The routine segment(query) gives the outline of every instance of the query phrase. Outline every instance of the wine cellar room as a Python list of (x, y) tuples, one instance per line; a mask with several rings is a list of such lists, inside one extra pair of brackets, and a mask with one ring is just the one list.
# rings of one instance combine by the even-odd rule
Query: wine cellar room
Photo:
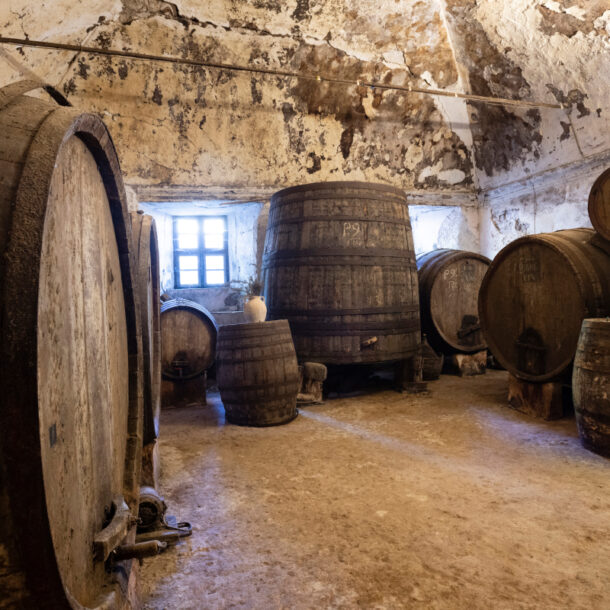
[(606, 609), (610, 601), (610, 0), (174, 0), (1, 0), (0, 22), (0, 608), (129, 610), (304, 609)]

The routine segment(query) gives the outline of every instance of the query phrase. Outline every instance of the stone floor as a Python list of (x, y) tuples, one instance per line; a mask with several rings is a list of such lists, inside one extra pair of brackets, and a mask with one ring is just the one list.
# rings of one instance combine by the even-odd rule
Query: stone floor
[(226, 425), (218, 394), (209, 395), (208, 406), (164, 411), (162, 418), (162, 490), (173, 515), (193, 523), (194, 536), (159, 557), (145, 560), (141, 573), (141, 591), (145, 609), (186, 609), (256, 608), (260, 609), (369, 608), (516, 609), (609, 609), (610, 601), (610, 461), (581, 449), (573, 419), (545, 423), (506, 408), (507, 373), (493, 370), (478, 378), (443, 377), (430, 385), (429, 395), (403, 395), (389, 390), (327, 400), (325, 404), (302, 409), (298, 418), (286, 426), (258, 429)]

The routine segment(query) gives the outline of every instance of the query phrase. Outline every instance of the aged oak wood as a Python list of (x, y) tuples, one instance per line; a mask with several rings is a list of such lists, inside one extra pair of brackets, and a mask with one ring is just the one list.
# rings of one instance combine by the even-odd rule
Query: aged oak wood
[(102, 559), (94, 557), (94, 539), (112, 519), (112, 510), (121, 516), (121, 527), (113, 534), (115, 539), (133, 540), (137, 510), (142, 439), (141, 338), (130, 249), (131, 233), (119, 163), (109, 134), (100, 118), (26, 96), (0, 95), (0, 252), (0, 297), (2, 337), (0, 348), (0, 505), (0, 607), (51, 608), (126, 607), (131, 562), (120, 562), (111, 574)]
[(469, 353), (484, 350), (487, 346), (481, 330), (478, 315), (478, 299), (481, 283), (490, 263), (489, 259), (482, 255), (466, 251), (446, 249), (439, 249), (419, 255), (417, 259), (422, 330), (426, 335), (431, 347), (439, 353), (450, 354), (457, 352)]
[(134, 247), (136, 257), (137, 285), (142, 326), (144, 394), (143, 443), (148, 444), (158, 437), (160, 404), (161, 360), (160, 290), (159, 252), (155, 221), (150, 215), (134, 212), (130, 213)]
[(590, 229), (574, 229), (547, 234), (539, 234), (521, 238), (506, 246), (494, 259), (482, 283), (479, 301), (479, 310), (482, 327), (490, 349), (500, 364), (517, 377), (529, 381), (548, 381), (557, 377), (571, 365), (575, 354), (581, 323), (584, 318), (604, 316), (610, 312), (610, 256), (595, 244), (594, 231)]
[(610, 318), (601, 319), (584, 319), (575, 358), (572, 382), (574, 406), (579, 433), (583, 446), (603, 456), (610, 457)]
[(272, 197), (263, 260), (264, 288), (270, 319), (289, 319), (298, 360), (335, 364), (379, 362), (406, 359), (417, 351), (420, 340), (419, 305), (417, 278), (410, 221), (404, 192), (390, 186), (360, 182), (329, 182), (297, 186), (280, 191)]
[(142, 327), (144, 398), (143, 427), (142, 485), (158, 488), (159, 460), (159, 449), (148, 445), (155, 444), (159, 433), (159, 426), (161, 383), (161, 341), (160, 318), (160, 276), (158, 243), (155, 222), (152, 216), (137, 212), (130, 213), (134, 252), (136, 262), (137, 286)]
[(593, 226), (605, 240), (610, 240), (610, 168), (604, 171), (596, 180), (593, 185), (589, 195), (588, 206), (589, 217)]
[(206, 309), (197, 303), (186, 299), (173, 299), (163, 303), (161, 307), (161, 366), (163, 378), (173, 381), (178, 381), (190, 379), (200, 376), (214, 363), (216, 348), (217, 325), (212, 314)]
[(533, 417), (546, 420), (554, 420), (561, 419), (568, 410), (571, 406), (565, 404), (565, 383), (561, 380), (556, 380), (544, 382), (532, 382), (523, 380), (509, 374), (508, 383), (508, 403), (514, 409)]
[(239, 425), (266, 426), (286, 423), (297, 417), (296, 402), (300, 384), (300, 377), (290, 328), (286, 320), (221, 326), (218, 335), (217, 364), (217, 383), (228, 421)]

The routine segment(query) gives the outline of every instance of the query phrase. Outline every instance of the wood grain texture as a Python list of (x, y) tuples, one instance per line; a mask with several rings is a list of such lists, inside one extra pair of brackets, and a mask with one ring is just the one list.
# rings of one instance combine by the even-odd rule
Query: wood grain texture
[(158, 437), (159, 431), (161, 368), (160, 286), (160, 274), (158, 245), (155, 220), (149, 215), (134, 212), (130, 213), (136, 262), (138, 291), (142, 329), (144, 393), (143, 438), (144, 445), (152, 442)]
[(174, 299), (161, 304), (161, 363), (162, 375), (165, 379), (176, 381), (191, 379), (202, 375), (215, 362), (217, 327), (212, 314), (206, 309), (195, 302), (184, 299)]
[(610, 169), (607, 169), (600, 175), (594, 183), (589, 195), (588, 206), (589, 217), (594, 227), (604, 239), (610, 240)]
[(6, 103), (0, 113), (0, 128), (7, 137), (0, 140), (0, 164), (13, 170), (4, 173), (0, 193), (0, 249), (2, 253), (0, 299), (3, 342), (0, 347), (0, 511), (0, 551), (3, 567), (0, 577), (0, 607), (69, 608), (98, 605), (111, 594), (115, 607), (125, 607), (131, 562), (123, 562), (118, 580), (107, 573), (102, 563), (93, 560), (92, 538), (107, 523), (106, 509), (116, 497), (123, 497), (136, 515), (140, 464), (142, 399), (139, 372), (141, 348), (130, 258), (130, 230), (118, 161), (107, 130), (99, 118), (30, 98), (18, 97)]
[(610, 319), (584, 319), (575, 358), (572, 382), (575, 414), (581, 441), (585, 447), (598, 454), (610, 457)]
[(264, 288), (270, 319), (287, 318), (290, 324), (299, 360), (335, 364), (390, 361), (408, 357), (417, 350), (420, 338), (418, 289), (410, 222), (404, 192), (389, 186), (356, 182), (330, 182), (305, 185), (282, 190), (272, 197), (263, 260)]
[(295, 351), (287, 320), (222, 326), (219, 330), (217, 360), (217, 383), (228, 421), (239, 425), (266, 426), (286, 423), (297, 417), (296, 402), (300, 384), (300, 379)]
[(561, 419), (568, 409), (564, 402), (564, 385), (562, 381), (534, 382), (525, 381), (509, 374), (508, 385), (508, 402), (511, 407), (518, 411), (535, 418), (547, 420), (547, 421)]
[(486, 343), (480, 327), (478, 315), (478, 299), (481, 283), (490, 263), (489, 259), (479, 254), (460, 250), (440, 249), (419, 255), (417, 259), (422, 330), (426, 335), (431, 347), (439, 353), (450, 354), (457, 352), (471, 353), (486, 349)]
[(610, 312), (610, 258), (606, 252), (594, 245), (594, 231), (590, 229), (575, 229), (548, 234), (541, 234), (520, 238), (506, 247), (496, 256), (482, 283), (479, 302), (479, 310), (482, 327), (490, 349), (501, 365), (517, 377), (530, 381), (546, 381), (557, 377), (571, 365), (575, 354), (582, 320), (587, 317), (605, 316)]

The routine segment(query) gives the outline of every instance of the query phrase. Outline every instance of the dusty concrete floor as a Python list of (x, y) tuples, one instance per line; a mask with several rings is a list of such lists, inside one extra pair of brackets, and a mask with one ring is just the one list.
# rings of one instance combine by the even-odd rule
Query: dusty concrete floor
[(194, 536), (162, 556), (144, 561), (141, 586), (145, 608), (190, 609), (248, 608), (440, 608), (447, 609), (534, 608), (610, 608), (610, 462), (580, 447), (573, 419), (542, 423), (505, 407), (506, 372), (491, 371), (479, 378), (442, 377), (427, 396), (412, 396), (386, 391), (363, 396), (328, 400), (324, 405), (302, 409), (299, 417), (287, 426), (259, 429), (224, 425), (224, 412), (216, 394), (209, 397), (210, 405), (163, 412), (162, 422), (162, 490), (173, 514), (194, 524)]

